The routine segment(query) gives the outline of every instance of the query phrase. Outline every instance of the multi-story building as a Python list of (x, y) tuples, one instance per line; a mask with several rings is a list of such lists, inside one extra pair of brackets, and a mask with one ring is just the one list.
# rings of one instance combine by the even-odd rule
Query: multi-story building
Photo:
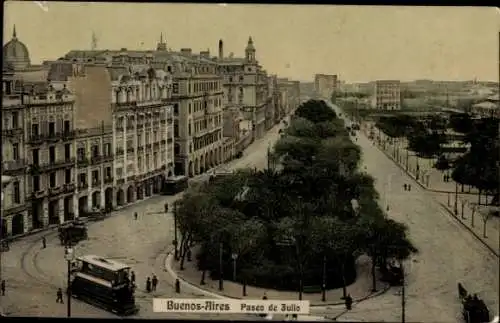
[(74, 107), (75, 99), (68, 89), (55, 90), (53, 84), (41, 83), (24, 84), (22, 99), (25, 109), (24, 118), (26, 142), (25, 149), (29, 166), (29, 173), (26, 188), (26, 196), (30, 203), (30, 211), (28, 217), (31, 217), (31, 225), (33, 229), (58, 224), (73, 218), (74, 214), (74, 208), (73, 199), (75, 190), (74, 173), (75, 164), (74, 151), (75, 143), (74, 120)]
[[(232, 54), (227, 57), (224, 56), (222, 39), (219, 42), (219, 56), (217, 62), (219, 66), (219, 73), (224, 75), (224, 92), (226, 108), (228, 110), (242, 111), (243, 120), (236, 118), (229, 122), (240, 122), (243, 124), (250, 124), (251, 131), (253, 138), (259, 138), (263, 136), (266, 130), (265, 119), (266, 121), (266, 107), (270, 102), (267, 90), (268, 83), (266, 74), (256, 59), (256, 50), (252, 38), (250, 37), (246, 46), (244, 58), (235, 58)], [(226, 114), (226, 117), (231, 116), (235, 117), (235, 114)]]
[(322, 98), (330, 99), (333, 94), (337, 92), (338, 80), (337, 75), (317, 74), (315, 75), (314, 86), (316, 95)]
[(27, 166), (24, 145), (24, 108), (22, 104), (21, 96), (14, 93), (13, 73), (4, 70), (2, 84), (3, 84), (2, 97), (2, 175), (11, 176), (12, 184), (3, 192), (4, 198), (2, 207), (4, 211), (1, 226), (2, 230), (1, 235), (2, 238), (12, 235), (24, 234), (30, 228), (28, 216), (25, 192), (25, 182), (27, 178), (25, 172)]
[(401, 110), (401, 88), (399, 80), (377, 80), (375, 83), (375, 88), (374, 95), (372, 101), (372, 105), (375, 109), (382, 110)]

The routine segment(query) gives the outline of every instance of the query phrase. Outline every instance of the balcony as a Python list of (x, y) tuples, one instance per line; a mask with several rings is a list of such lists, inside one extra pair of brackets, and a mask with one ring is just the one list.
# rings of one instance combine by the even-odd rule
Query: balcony
[(138, 147), (138, 151), (142, 152), (143, 150), (144, 152), (144, 145), (143, 147), (142, 145)]
[(160, 144), (159, 142), (154, 142), (153, 145), (154, 148), (159, 148)]
[(62, 193), (63, 189), (63, 187), (58, 186), (60, 187), (53, 187), (49, 188), (48, 193), (49, 197), (54, 196), (56, 196)]
[(92, 187), (96, 187), (101, 185), (101, 180), (99, 179), (93, 179), (92, 182)]
[(65, 185), (64, 183), (63, 189), (65, 193), (73, 193), (75, 190), (75, 184), (73, 183), (66, 183)]
[(87, 158), (81, 158), (77, 160), (77, 167), (85, 167), (89, 165), (90, 163), (89, 159)]
[(37, 134), (35, 134), (28, 137), (27, 143), (31, 145), (41, 145), (44, 139), (41, 135)]
[(13, 137), (22, 136), (23, 134), (23, 129), (18, 127), (17, 128), (9, 129), (3, 129), (2, 131), (2, 135), (6, 137)]
[(90, 160), (90, 164), (93, 165), (100, 164), (102, 162), (103, 158), (103, 156), (99, 155), (94, 155), (96, 156), (92, 156)]
[(116, 155), (120, 156), (124, 154), (124, 149), (119, 148), (119, 149), (116, 150)]
[(4, 210), (4, 215), (7, 216), (16, 214), (20, 213), (26, 209), (27, 207), (27, 205), (25, 204), (21, 204), (23, 205), (14, 206), (10, 208)]
[(114, 156), (111, 154), (107, 155), (103, 155), (102, 157), (102, 161), (103, 163), (106, 162), (110, 162), (114, 160)]
[(17, 173), (22, 172), (26, 169), (27, 165), (25, 160), (23, 159), (17, 159), (19, 160), (4, 161), (3, 164), (3, 172), (7, 175), (12, 175)]
[(161, 144), (164, 145), (166, 144), (166, 140), (161, 140)]
[(160, 123), (162, 124), (166, 124), (166, 120), (164, 119), (160, 119)]
[(62, 135), (61, 133), (57, 133), (53, 132), (55, 133), (50, 133), (43, 136), (46, 141), (51, 142), (56, 142), (62, 139)]
[(146, 144), (146, 149), (151, 149), (152, 148), (152, 144)]
[(35, 191), (31, 193), (28, 197), (28, 199), (32, 200), (35, 199), (39, 199), (43, 198), (46, 194), (47, 193), (43, 190), (35, 190)]
[(76, 132), (74, 131), (66, 131), (62, 132), (61, 136), (64, 141), (65, 139), (65, 141), (74, 139), (76, 136)]
[(133, 153), (134, 152), (134, 148), (133, 147), (129, 147), (128, 149), (127, 147), (127, 153)]
[(135, 181), (136, 180), (136, 176), (134, 175), (130, 176), (128, 176), (127, 179), (128, 182)]
[(167, 140), (168, 145), (169, 144), (173, 143), (173, 138), (169, 137)]
[(79, 190), (83, 190), (88, 188), (88, 183), (86, 182), (82, 182), (78, 183), (78, 186), (77, 186)]
[(107, 184), (113, 183), (114, 178), (112, 177), (107, 177), (104, 179), (104, 183)]
[(125, 179), (122, 178), (117, 180), (117, 185), (120, 185), (125, 183)]

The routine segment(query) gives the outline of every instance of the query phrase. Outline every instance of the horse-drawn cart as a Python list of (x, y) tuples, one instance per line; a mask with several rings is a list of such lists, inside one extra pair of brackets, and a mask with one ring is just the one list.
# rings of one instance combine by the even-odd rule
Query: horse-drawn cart
[(461, 283), (458, 283), (458, 294), (460, 299), (462, 303), (462, 314), (463, 318), (466, 323), (482, 323), (489, 322), (490, 320), (489, 310), (483, 300), (478, 298), (478, 297), (475, 293), (472, 297), (466, 290)]

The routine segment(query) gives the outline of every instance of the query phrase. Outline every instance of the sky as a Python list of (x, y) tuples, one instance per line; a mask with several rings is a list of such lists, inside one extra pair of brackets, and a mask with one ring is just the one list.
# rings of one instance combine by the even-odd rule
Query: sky
[(191, 47), (194, 53), (209, 49), (212, 55), (217, 55), (219, 38), (223, 40), (225, 56), (232, 52), (236, 57), (242, 56), (249, 36), (253, 38), (258, 60), (269, 73), (302, 81), (312, 81), (315, 73), (336, 74), (347, 82), (361, 82), (382, 79), (414, 80), (419, 79), (499, 81), (499, 66), (500, 12), (497, 8), (473, 7), (437, 7), (359, 6), (204, 4), (114, 3), (27, 1), (5, 1), (4, 43), (11, 39), (15, 23), (18, 39), (27, 44), (33, 64), (59, 58), (72, 49), (90, 49), (93, 30), (98, 38), (97, 49), (155, 49), (162, 31), (168, 47), (174, 50)]

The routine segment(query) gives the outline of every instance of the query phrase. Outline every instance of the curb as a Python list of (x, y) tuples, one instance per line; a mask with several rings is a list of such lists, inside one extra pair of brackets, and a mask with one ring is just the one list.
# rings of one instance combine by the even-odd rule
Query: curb
[(444, 203), (438, 202), (446, 211), (448, 213), (458, 222), (464, 227), (471, 233), (472, 233), (474, 237), (478, 240), (485, 246), (486, 246), (488, 250), (492, 253), (498, 258), (500, 258), (500, 254), (492, 248), (489, 244), (484, 241), (482, 237), (479, 235), (465, 223), (447, 207)]
[[(188, 281), (182, 277), (178, 275), (176, 271), (172, 267), (173, 257), (170, 251), (165, 258), (164, 270), (170, 274), (174, 279), (177, 279), (187, 285), (191, 288), (199, 291), (202, 293), (207, 294), (213, 296), (217, 298), (225, 299), (243, 299), (245, 298), (232, 296), (222, 293), (217, 293), (205, 288), (202, 288)], [(384, 288), (376, 292), (360, 298), (353, 300), (353, 304), (361, 302), (384, 294), (391, 288), (389, 285), (385, 285)], [(345, 305), (344, 300), (339, 302), (327, 303), (327, 302), (319, 304), (310, 304), (310, 307), (318, 307)], [(346, 313), (340, 314), (342, 315)]]

